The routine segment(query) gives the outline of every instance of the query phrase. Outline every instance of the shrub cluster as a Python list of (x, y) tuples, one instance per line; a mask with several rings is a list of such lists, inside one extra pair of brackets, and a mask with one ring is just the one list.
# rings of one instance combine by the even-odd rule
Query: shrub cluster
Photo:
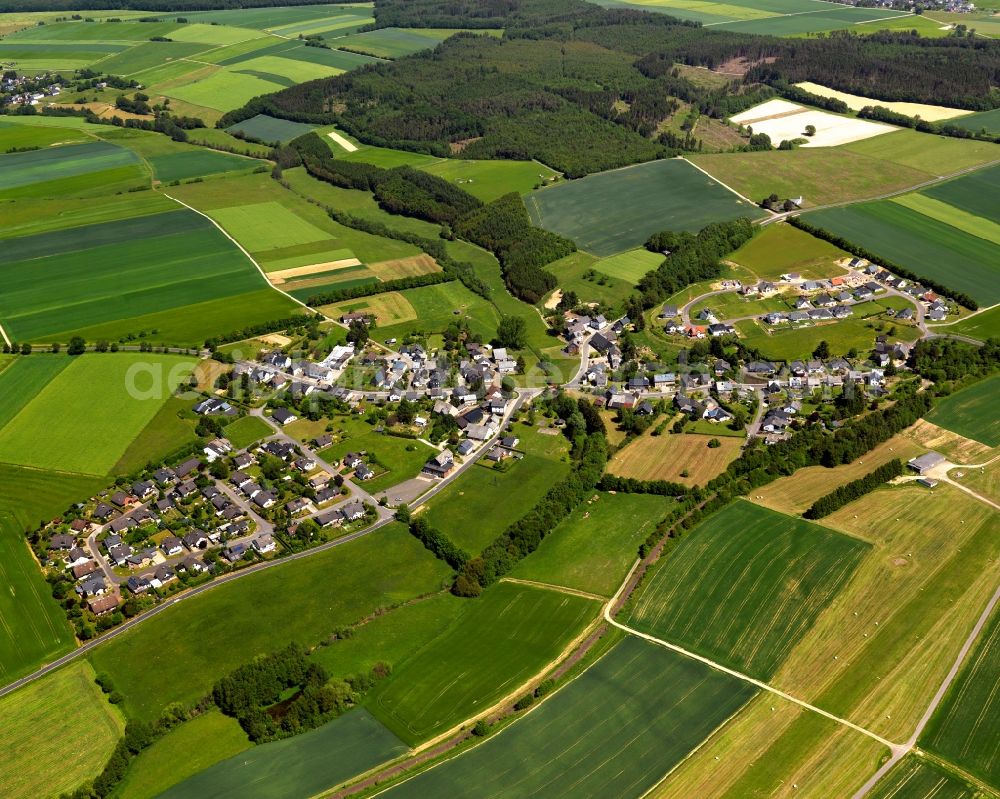
[(409, 530), (423, 545), (437, 557), (445, 562), (454, 569), (461, 570), (469, 560), (469, 555), (451, 541), (442, 533), (433, 527), (422, 517), (410, 518), (409, 525)]

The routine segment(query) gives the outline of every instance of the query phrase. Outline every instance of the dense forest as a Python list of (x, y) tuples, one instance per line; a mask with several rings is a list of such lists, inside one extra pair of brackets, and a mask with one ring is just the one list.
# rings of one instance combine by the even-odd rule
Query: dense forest
[[(704, 116), (724, 119), (778, 92), (812, 102), (790, 84), (806, 79), (880, 100), (905, 100), (981, 109), (999, 107), (1000, 41), (957, 36), (926, 40), (903, 30), (863, 36), (850, 32), (835, 32), (806, 39), (786, 39), (713, 30), (663, 15), (627, 9), (607, 9), (579, 0), (380, 0), (376, 4), (376, 27), (505, 28), (501, 39), (461, 32), (433, 50), (296, 86), (252, 100), (246, 107), (227, 114), (218, 124), (224, 127), (262, 112), (294, 120), (339, 126), (366, 143), (435, 154), (480, 158), (537, 159), (574, 177), (696, 149), (696, 141), (671, 135), (662, 125), (687, 104)], [(677, 71), (677, 63), (715, 68), (729, 62), (743, 64), (747, 74), (721, 87), (696, 86)]]

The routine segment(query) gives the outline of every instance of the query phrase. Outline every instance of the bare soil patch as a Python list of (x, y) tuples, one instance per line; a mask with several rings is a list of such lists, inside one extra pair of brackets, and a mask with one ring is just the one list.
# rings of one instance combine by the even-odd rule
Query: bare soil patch
[[(720, 447), (708, 448), (708, 442), (714, 437), (700, 434), (675, 434), (665, 433), (655, 437), (647, 433), (627, 445), (614, 456), (609, 465), (609, 472), (615, 475), (643, 480), (666, 480), (690, 486), (703, 485), (719, 474), (738, 456), (744, 439), (730, 436), (719, 436)], [(687, 476), (681, 476), (686, 470)]]
[(417, 276), (441, 271), (440, 267), (432, 257), (426, 254), (421, 254), (416, 256), (373, 263), (367, 266), (380, 280), (386, 281), (406, 277)]
[(357, 258), (349, 258), (335, 261), (319, 263), (305, 266), (292, 268), (268, 273), (268, 277), (274, 285), (280, 285), (289, 280), (300, 277), (333, 271), (362, 264)]

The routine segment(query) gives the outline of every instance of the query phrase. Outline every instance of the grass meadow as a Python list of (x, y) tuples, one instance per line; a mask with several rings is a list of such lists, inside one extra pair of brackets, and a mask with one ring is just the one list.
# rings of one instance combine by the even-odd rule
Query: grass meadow
[(651, 252), (643, 248), (639, 248), (598, 260), (593, 266), (595, 270), (610, 277), (620, 279), (634, 285), (646, 274), (655, 269), (664, 261), (663, 254)]
[(952, 332), (972, 337), (984, 341), (989, 338), (1000, 337), (1000, 305), (963, 319), (955, 324), (943, 327), (939, 331), (936, 325), (931, 328), (938, 332)]
[(875, 491), (824, 518), (827, 527), (870, 541), (871, 550), (858, 566), (853, 577), (800, 639), (772, 680), (776, 686), (893, 740), (902, 740), (911, 733), (953, 663), (957, 653), (1000, 579), (1000, 544), (995, 533), (995, 514), (989, 506), (948, 485), (930, 491), (914, 483)]
[(253, 747), (194, 775), (158, 794), (161, 799), (199, 799), (210, 796), (220, 799), (280, 799), (291, 796), (316, 796), (346, 780), (404, 752), (406, 748), (397, 738), (363, 709), (355, 709), (324, 725), (293, 737)]
[(148, 353), (121, 353), (108, 355), (95, 354), (79, 356), (47, 383), (29, 403), (0, 430), (0, 461), (23, 466), (92, 475), (107, 475), (132, 442), (153, 418), (173, 391), (193, 368), (193, 361), (181, 357)]
[(258, 417), (247, 416), (236, 420), (227, 425), (224, 431), (224, 435), (236, 449), (243, 449), (260, 440), (273, 434), (273, 429), (264, 421)]
[(744, 501), (735, 501), (688, 533), (662, 566), (650, 578), (629, 612), (629, 621), (635, 628), (683, 646), (760, 679), (769, 679), (828, 604), (844, 586), (871, 546), (865, 543), (814, 524), (763, 509)]
[(550, 168), (535, 161), (440, 159), (435, 163), (418, 167), (423, 170), (457, 185), (462, 189), (485, 202), (489, 202), (511, 192), (526, 194), (543, 182), (560, 174)]
[(130, 443), (111, 470), (110, 474), (129, 474), (151, 463), (156, 463), (185, 446), (198, 440), (195, 431), (197, 423), (190, 410), (192, 406), (192, 400), (181, 397), (173, 396), (167, 399), (149, 422)]
[(8, 799), (32, 799), (73, 791), (81, 784), (97, 776), (106, 762), (124, 729), (124, 720), (117, 708), (109, 703), (94, 681), (94, 671), (86, 661), (79, 660), (0, 699), (0, 716), (5, 719), (4, 739), (4, 757), (0, 759), (0, 792)]
[(534, 677), (561, 654), (564, 648), (598, 615), (600, 608), (597, 601), (556, 591), (509, 583), (499, 583), (469, 603), (469, 607), (447, 630), (426, 645), (371, 692), (365, 704), (375, 716), (409, 745), (434, 737), (487, 708)]
[(993, 447), (1000, 445), (1000, 401), (994, 392), (1000, 388), (1000, 377), (995, 376), (986, 380), (982, 380), (939, 401), (925, 419), (930, 422), (964, 436)]
[(252, 747), (245, 733), (234, 718), (224, 716), (220, 711), (213, 709), (176, 727), (156, 741), (132, 762), (116, 794), (121, 799), (152, 799), (182, 781)]
[(711, 178), (681, 159), (669, 159), (627, 167), (560, 184), (534, 192), (524, 199), (534, 224), (573, 239), (581, 249), (599, 256), (608, 256), (640, 246), (651, 234), (662, 229), (664, 218), (670, 218), (672, 229), (696, 232), (710, 222), (728, 220), (743, 216), (757, 218), (765, 214), (759, 208), (741, 200)]
[(1000, 723), (1000, 697), (997, 690), (997, 675), (1000, 670), (1000, 614), (994, 612), (989, 624), (985, 627), (957, 677), (920, 739), (920, 746), (944, 757), (995, 787), (1000, 785), (1000, 741), (995, 733)]
[(900, 762), (878, 783), (869, 795), (874, 799), (974, 799), (982, 795), (977, 789), (955, 774), (946, 770), (938, 765), (911, 753)]
[(629, 636), (564, 688), (493, 737), (478, 746), (388, 790), (389, 799), (446, 795), (458, 799), (481, 797), (565, 797), (594, 796), (636, 799), (653, 787), (756, 693), (751, 686), (685, 657)]
[[(257, 656), (285, 646), (292, 640), (308, 646), (328, 637), (338, 627), (354, 623), (379, 609), (440, 589), (451, 571), (426, 550), (402, 525), (391, 525), (376, 532), (293, 564), (284, 564), (209, 591), (195, 601), (183, 603), (96, 649), (89, 657), (99, 671), (111, 673), (117, 687), (125, 696), (125, 708), (129, 716), (153, 721), (170, 702), (193, 702), (206, 693), (217, 678)], [(294, 612), (289, 612), (289, 597), (296, 597)], [(220, 624), (219, 619), (239, 619), (238, 623)]]
[[(988, 142), (937, 136), (927, 141), (927, 135), (913, 130), (904, 129), (896, 132), (843, 146), (843, 150), (922, 171), (934, 176), (939, 177), (996, 160), (995, 148)], [(958, 124), (961, 118), (950, 120), (951, 124)]]
[(836, 264), (837, 260), (850, 256), (841, 250), (790, 225), (780, 223), (767, 226), (745, 245), (730, 255), (728, 259), (745, 267), (761, 279), (775, 281), (784, 273), (798, 273), (805, 279), (816, 279), (843, 275), (844, 271)]
[(717, 437), (721, 446), (709, 449), (708, 444), (715, 436), (696, 434), (673, 434), (669, 432), (655, 437), (649, 431), (631, 442), (613, 456), (608, 466), (608, 471), (615, 475), (643, 480), (667, 480), (691, 486), (704, 485), (725, 470), (728, 465), (739, 456), (744, 441), (742, 437), (728, 436), (724, 425), (719, 425), (720, 431)]
[(333, 465), (337, 465), (348, 452), (365, 452), (367, 460), (376, 462), (388, 470), (364, 483), (365, 491), (378, 492), (418, 475), (427, 461), (436, 451), (418, 440), (387, 435), (376, 432), (375, 427), (353, 417), (338, 417), (336, 425), (347, 436), (323, 451), (320, 455)]
[(511, 573), (512, 577), (553, 584), (608, 597), (613, 595), (637, 556), (639, 546), (653, 530), (672, 504), (671, 500), (650, 495), (599, 493), (578, 508), (546, 535), (536, 551), (519, 563)]
[(561, 459), (566, 451), (565, 440), (562, 436), (550, 437), (559, 448), (549, 452), (532, 451), (531, 438), (542, 438), (540, 433), (514, 430), (521, 440), (518, 448), (527, 450), (523, 459), (514, 461), (504, 472), (478, 464), (467, 470), (430, 501), (421, 513), (430, 525), (438, 529), (461, 548), (474, 555), (480, 552), (511, 524), (528, 512), (555, 483), (569, 472), (570, 465)]

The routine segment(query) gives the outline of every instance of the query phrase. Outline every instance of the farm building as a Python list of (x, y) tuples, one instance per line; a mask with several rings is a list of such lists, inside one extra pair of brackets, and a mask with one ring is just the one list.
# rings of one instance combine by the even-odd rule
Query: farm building
[(944, 462), (945, 460), (944, 456), (936, 452), (929, 452), (909, 460), (907, 465), (922, 475)]

